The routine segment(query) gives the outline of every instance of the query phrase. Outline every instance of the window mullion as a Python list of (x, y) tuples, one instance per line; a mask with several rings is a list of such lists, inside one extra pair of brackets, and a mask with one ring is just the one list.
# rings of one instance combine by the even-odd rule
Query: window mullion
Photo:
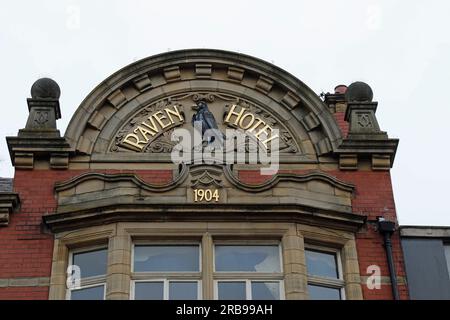
[(246, 280), (246, 294), (247, 300), (252, 300), (251, 282), (251, 280)]
[(163, 294), (164, 300), (169, 300), (169, 280), (167, 278), (165, 279), (164, 280)]

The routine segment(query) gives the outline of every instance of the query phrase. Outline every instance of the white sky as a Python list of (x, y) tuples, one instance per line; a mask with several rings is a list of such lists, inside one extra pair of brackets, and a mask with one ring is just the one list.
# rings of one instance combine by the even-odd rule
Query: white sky
[(450, 225), (448, 161), (450, 157), (448, 137), (445, 130), (449, 128), (450, 107), (445, 93), (450, 89), (450, 1), (344, 1), (243, 1), (199, 1), (195, 0), (173, 1), (164, 0), (156, 1), (132, 0), (123, 1), (63, 0), (46, 1), (0, 0), (0, 89), (2, 101), (0, 124), (0, 176), (12, 176), (13, 172), (4, 136), (17, 134), (17, 130), (25, 126), (28, 113), (26, 100), (30, 95), (29, 90), (34, 81), (43, 76), (51, 77), (59, 83), (62, 93), (60, 101), (63, 118), (57, 122), (62, 135), (72, 115), (85, 96), (101, 81), (122, 67), (138, 59), (170, 50), (192, 48), (214, 48), (241, 52), (272, 62), (296, 76), (318, 93), (330, 91), (338, 84), (347, 84), (359, 80), (367, 82), (374, 90), (374, 100), (379, 102), (377, 115), (381, 128), (400, 141), (392, 175), (398, 216), (401, 224)]

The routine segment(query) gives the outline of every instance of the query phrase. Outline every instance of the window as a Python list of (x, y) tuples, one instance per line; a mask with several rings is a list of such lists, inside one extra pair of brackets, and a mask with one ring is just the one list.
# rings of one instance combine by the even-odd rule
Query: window
[(215, 284), (215, 295), (217, 299), (224, 300), (278, 300), (282, 298), (282, 292), (283, 278), (281, 262), (281, 250), (279, 244), (273, 245), (242, 245), (216, 244), (214, 248)]
[(176, 272), (183, 271), (192, 272), (199, 271), (200, 260), (199, 259), (199, 245), (173, 246), (175, 245), (167, 246), (169, 245), (154, 246), (136, 245), (134, 251), (134, 272)]
[(447, 266), (449, 274), (450, 276), (450, 244), (444, 244), (444, 251), (447, 264)]
[(340, 256), (338, 250), (315, 247), (310, 247), (305, 250), (308, 279), (308, 291), (310, 299), (317, 300), (340, 300), (344, 298), (344, 282), (342, 278), (342, 273), (340, 265)]
[(153, 245), (141, 244), (135, 244), (133, 252), (132, 294), (131, 297), (137, 300), (196, 300), (201, 298), (201, 269), (200, 244), (175, 245), (169, 244), (157, 244)]
[(75, 300), (103, 300), (105, 297), (105, 288), (107, 268), (107, 248), (92, 248), (87, 250), (75, 250), (71, 252), (69, 260), (69, 265), (73, 266), (72, 269), (72, 278), (74, 281), (79, 278), (79, 287), (74, 282), (74, 286), (68, 290), (68, 299)]

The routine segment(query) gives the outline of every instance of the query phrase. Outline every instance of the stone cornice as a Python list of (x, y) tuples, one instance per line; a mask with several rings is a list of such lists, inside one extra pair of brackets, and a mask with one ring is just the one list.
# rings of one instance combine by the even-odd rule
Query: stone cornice
[(69, 158), (69, 154), (73, 153), (73, 150), (64, 138), (47, 131), (29, 131), (21, 130), (18, 137), (6, 137), (7, 143), (12, 164), (17, 169), (34, 169), (34, 160), (38, 157), (42, 159), (47, 159), (50, 163), (50, 167), (54, 169), (66, 169), (68, 166)]
[(344, 169), (357, 170), (358, 159), (366, 158), (372, 161), (372, 170), (389, 170), (393, 165), (397, 149), (399, 143), (399, 139), (392, 139), (388, 138), (380, 139), (375, 139), (378, 137), (369, 135), (362, 135), (355, 139), (344, 139), (343, 142), (335, 152), (340, 156), (340, 168), (346, 170)]
[(112, 205), (74, 212), (59, 213), (42, 216), (45, 223), (54, 233), (91, 226), (102, 225), (109, 223), (130, 221), (135, 222), (161, 221), (165, 222), (172, 221), (182, 222), (187, 221), (191, 222), (195, 221), (246, 222), (294, 222), (355, 232), (364, 224), (366, 217), (361, 215), (350, 213), (337, 213), (325, 210), (316, 210), (298, 205), (273, 205), (247, 204), (243, 206), (239, 204), (216, 204), (212, 205), (198, 204), (154, 204), (150, 205)]

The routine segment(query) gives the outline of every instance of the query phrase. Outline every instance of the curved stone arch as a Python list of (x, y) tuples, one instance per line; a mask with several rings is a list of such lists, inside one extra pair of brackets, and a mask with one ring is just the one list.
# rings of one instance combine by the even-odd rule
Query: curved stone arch
[[(306, 157), (302, 160), (317, 160), (317, 156), (329, 153), (337, 149), (342, 140), (340, 130), (334, 118), (326, 106), (314, 92), (302, 82), (287, 72), (262, 60), (246, 55), (219, 50), (193, 49), (170, 52), (150, 57), (134, 63), (118, 71), (98, 85), (84, 100), (73, 116), (65, 133), (65, 137), (77, 153), (90, 155), (94, 158), (104, 159), (108, 143), (123, 124), (128, 119), (141, 108), (164, 97), (193, 91), (232, 94), (253, 102), (264, 108), (273, 112), (294, 133)], [(142, 155), (133, 155), (132, 158), (142, 158)]]

